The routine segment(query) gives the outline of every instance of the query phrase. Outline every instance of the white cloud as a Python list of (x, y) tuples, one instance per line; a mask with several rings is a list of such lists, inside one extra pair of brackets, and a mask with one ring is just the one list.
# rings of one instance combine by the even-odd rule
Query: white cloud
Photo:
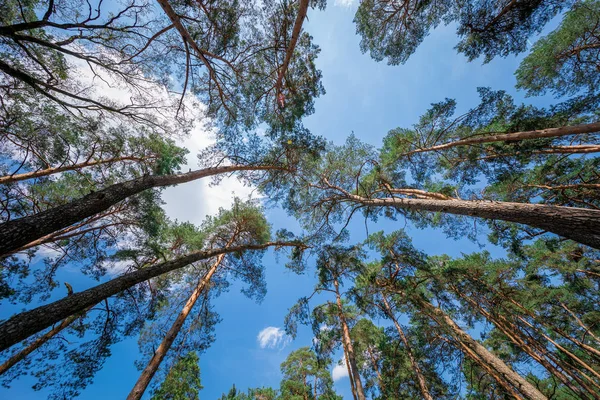
[(355, 0), (335, 0), (334, 3), (334, 5), (346, 8), (349, 8), (354, 4)]
[(348, 371), (348, 369), (346, 365), (345, 357), (344, 356), (337, 365), (333, 368), (332, 373), (332, 379), (335, 381), (345, 378), (349, 376)]
[[(211, 177), (167, 188), (162, 192), (162, 197), (165, 202), (164, 208), (168, 217), (182, 221), (187, 221), (197, 225), (201, 224), (207, 215), (215, 215), (220, 207), (229, 208), (233, 202), (234, 195), (245, 200), (252, 194), (256, 197), (255, 188), (246, 186), (234, 176), (223, 178), (219, 185), (211, 186)], [(188, 135), (184, 136), (177, 135), (173, 137), (178, 145), (189, 150), (186, 162), (182, 167), (183, 172), (199, 169), (197, 155), (203, 150), (215, 143), (216, 137), (215, 132), (211, 129), (204, 114), (206, 107), (193, 96), (188, 94), (183, 101), (184, 109), (187, 116), (195, 121), (193, 126)], [(99, 78), (84, 64), (79, 60), (74, 60), (73, 65), (81, 82), (92, 90), (95, 94), (102, 93), (102, 96), (123, 105), (128, 104), (135, 95), (127, 86), (117, 81), (103, 70), (95, 71), (100, 77)], [(180, 98), (178, 94), (168, 92), (159, 85), (148, 84), (143, 91), (163, 107), (155, 116), (163, 124), (167, 126), (174, 120), (178, 102)]]
[(281, 349), (286, 346), (290, 343), (290, 337), (286, 335), (282, 328), (275, 327), (267, 327), (260, 331), (257, 337), (257, 342), (261, 348), (270, 348), (272, 349), (276, 348)]

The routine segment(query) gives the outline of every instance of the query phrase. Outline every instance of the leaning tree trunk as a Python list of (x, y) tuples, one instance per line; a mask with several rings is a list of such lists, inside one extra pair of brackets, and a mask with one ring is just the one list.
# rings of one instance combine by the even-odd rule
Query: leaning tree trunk
[(343, 313), (343, 309), (341, 299), (339, 292), (339, 285), (337, 279), (334, 279), (334, 283), (336, 295), (336, 303), (338, 308), (340, 321), (342, 328), (342, 339), (346, 355), (346, 359), (350, 365), (351, 375), (354, 381), (357, 398), (359, 400), (366, 400), (364, 390), (357, 366), (349, 328)]
[[(346, 352), (344, 351), (344, 363), (346, 367), (348, 372), (348, 376), (351, 388), (351, 392), (354, 400), (358, 400), (357, 396), (356, 387), (354, 381), (351, 367), (349, 362), (345, 355)], [(344, 349), (345, 350), (345, 346)]]
[(85, 168), (106, 164), (131, 161), (138, 162), (157, 158), (157, 156), (147, 156), (143, 157), (129, 156), (122, 156), (118, 157), (114, 157), (109, 159), (90, 160), (70, 165), (65, 165), (58, 167), (52, 167), (24, 173), (6, 175), (0, 177), (0, 185), (47, 176), (62, 172), (78, 170)]
[(497, 142), (506, 142), (545, 138), (560, 137), (569, 135), (586, 134), (600, 132), (600, 122), (573, 126), (568, 126), (529, 131), (518, 132), (503, 134), (480, 136), (464, 139), (420, 149), (412, 150), (401, 155), (401, 157), (419, 153), (443, 150), (459, 146)]
[(100, 302), (137, 284), (168, 272), (182, 268), (194, 262), (224, 254), (252, 250), (261, 250), (273, 246), (300, 246), (300, 243), (286, 242), (270, 242), (262, 244), (237, 246), (206, 251), (195, 252), (188, 255), (147, 268), (123, 275), (110, 281), (43, 306), (15, 315), (0, 325), (0, 352), (36, 333), (64, 319)]
[(200, 295), (205, 289), (226, 255), (221, 253), (205, 275), (198, 283), (171, 327), (156, 350), (151, 359), (137, 381), (126, 400), (140, 400), (148, 386), (164, 358), (171, 347), (178, 334)]
[(97, 192), (92, 193), (63, 205), (55, 207), (33, 215), (6, 222), (0, 225), (0, 256), (20, 248), (37, 239), (103, 211), (123, 200), (131, 196), (151, 188), (179, 184), (218, 174), (249, 170), (269, 170), (282, 169), (282, 167), (268, 166), (224, 166), (226, 167), (209, 168), (187, 173), (158, 176), (146, 176), (110, 186)]
[(304, 19), (306, 18), (309, 5), (309, 0), (298, 0), (299, 2), (298, 13), (293, 27), (291, 39), (287, 48), (284, 61), (279, 70), (275, 87), (277, 96), (281, 93), (283, 80), (288, 68), (301, 32)]
[(600, 210), (537, 204), (531, 204), (508, 202), (486, 201), (421, 199), (389, 197), (385, 198), (367, 198), (345, 192), (344, 196), (353, 201), (367, 206), (380, 207), (395, 207), (409, 210), (438, 212), (514, 222), (542, 229), (600, 250)]
[(424, 399), (427, 400), (433, 400), (433, 398), (429, 392), (426, 382), (425, 378), (412, 351), (412, 349), (404, 332), (394, 315), (388, 302), (386, 297), (382, 292), (381, 296), (385, 307), (385, 312), (392, 321), (405, 347), (405, 349), (414, 372), (416, 376), (419, 387)]
[[(38, 349), (73, 323), (78, 318), (83, 315), (78, 314), (76, 315), (72, 315), (66, 318), (58, 325), (54, 327), (43, 335), (38, 338), (20, 351), (9, 358), (0, 366), (0, 375), (5, 373), (15, 365), (24, 359), (30, 354)], [(84, 312), (88, 312), (91, 307), (88, 307)]]
[(514, 387), (529, 399), (534, 400), (547, 400), (547, 397), (544, 395), (532, 384), (515, 372), (506, 364), (460, 328), (444, 311), (425, 300), (421, 298), (416, 298), (416, 302), (423, 311), (436, 317), (441, 319), (445, 325), (449, 328), (455, 338), (476, 354), (479, 358), (510, 383)]
[[(485, 318), (507, 337), (509, 341), (538, 363), (582, 400), (590, 399), (583, 390), (594, 394), (594, 391), (585, 384), (577, 375), (573, 369), (563, 366), (561, 360), (552, 355), (545, 347), (539, 346), (537, 342), (531, 337), (527, 335), (523, 335), (518, 327), (504, 319), (496, 318), (482, 307), (480, 304), (469, 297), (455, 291), (455, 293), (465, 300)], [(566, 376), (557, 366), (562, 368), (570, 376)], [(574, 385), (575, 382), (579, 384), (581, 388)]]

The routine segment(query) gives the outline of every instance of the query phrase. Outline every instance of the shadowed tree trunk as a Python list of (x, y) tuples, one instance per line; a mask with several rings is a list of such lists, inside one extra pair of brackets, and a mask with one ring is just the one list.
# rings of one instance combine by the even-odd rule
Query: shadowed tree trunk
[[(24, 359), (30, 354), (39, 348), (57, 335), (73, 323), (73, 322), (82, 315), (71, 315), (63, 320), (60, 324), (54, 327), (46, 333), (38, 338), (19, 352), (8, 359), (0, 366), (0, 375), (5, 373), (15, 365)], [(88, 307), (84, 312), (90, 311), (91, 307)]]
[(15, 315), (0, 325), (0, 352), (36, 333), (95, 304), (137, 284), (168, 272), (182, 268), (194, 262), (214, 257), (223, 254), (252, 250), (260, 250), (275, 246), (302, 246), (295, 242), (270, 242), (262, 244), (237, 246), (197, 252), (169, 261), (123, 275), (108, 282), (69, 296), (49, 304)]
[(283, 167), (267, 166), (224, 166), (226, 167), (209, 168), (187, 173), (158, 176), (146, 176), (110, 186), (97, 192), (93, 192), (81, 198), (72, 201), (66, 204), (52, 208), (36, 214), (10, 221), (0, 225), (0, 256), (22, 247), (29, 243), (105, 210), (130, 196), (151, 188), (167, 186), (191, 181), (210, 176), (238, 171), (261, 170), (281, 170)]
[(519, 223), (542, 229), (595, 248), (600, 249), (600, 211), (582, 208), (508, 202), (461, 200), (454, 199), (450, 200), (399, 198), (394, 197), (382, 198), (368, 198), (342, 191), (345, 197), (352, 201), (366, 206), (381, 207), (395, 207), (408, 210), (440, 212), (513, 222)]

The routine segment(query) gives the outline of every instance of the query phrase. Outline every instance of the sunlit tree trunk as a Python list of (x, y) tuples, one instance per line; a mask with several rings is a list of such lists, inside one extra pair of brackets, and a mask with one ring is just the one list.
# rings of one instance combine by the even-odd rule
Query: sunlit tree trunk
[(225, 256), (225, 254), (220, 254), (205, 275), (200, 280), (172, 325), (138, 379), (126, 400), (137, 400), (141, 398), (170, 348), (175, 340), (187, 318), (199, 297), (206, 288)]
[(94, 166), (106, 164), (110, 164), (129, 161), (140, 162), (156, 158), (156, 156), (139, 157), (129, 156), (122, 156), (108, 159), (90, 160), (83, 162), (70, 165), (66, 165), (58, 167), (54, 167), (18, 174), (13, 174), (0, 177), (0, 184), (6, 184), (31, 179), (47, 176), (61, 172), (72, 171)]
[(534, 400), (547, 400), (547, 397), (544, 395), (532, 384), (515, 372), (506, 364), (459, 327), (444, 311), (425, 300), (420, 298), (416, 298), (417, 305), (425, 312), (430, 315), (440, 319), (447, 328), (451, 331), (453, 336), (465, 346), (475, 353), (478, 357), (497, 373), (504, 377), (511, 385), (528, 398)]
[(600, 122), (588, 124), (545, 129), (492, 135), (478, 136), (420, 149), (413, 150), (400, 156), (407, 156), (418, 153), (443, 150), (459, 146), (497, 142), (507, 142), (533, 139), (559, 137), (570, 135), (594, 133), (600, 132)]
[(343, 308), (341, 298), (339, 291), (339, 284), (336, 278), (334, 282), (336, 297), (336, 303), (338, 308), (340, 321), (342, 329), (342, 339), (343, 345), (346, 355), (346, 360), (348, 361), (350, 368), (350, 375), (353, 379), (356, 390), (356, 396), (358, 400), (366, 400), (366, 398), (356, 362), (352, 341), (350, 335), (350, 331), (343, 313)]

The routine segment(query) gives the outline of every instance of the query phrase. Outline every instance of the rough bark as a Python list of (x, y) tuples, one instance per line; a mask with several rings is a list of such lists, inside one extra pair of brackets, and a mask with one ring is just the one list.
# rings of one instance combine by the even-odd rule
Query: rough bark
[(401, 157), (424, 152), (436, 151), (443, 150), (455, 147), (476, 144), (498, 142), (504, 141), (507, 142), (531, 139), (547, 138), (581, 134), (595, 133), (600, 131), (600, 122), (573, 126), (568, 126), (538, 130), (526, 131), (503, 134), (481, 136), (464, 139), (420, 149), (416, 149), (402, 154)]
[(544, 395), (532, 384), (515, 372), (506, 364), (460, 328), (444, 311), (425, 300), (418, 298), (416, 301), (422, 310), (442, 320), (444, 324), (449, 328), (455, 338), (470, 349), (488, 365), (505, 379), (525, 396), (532, 400), (547, 400), (547, 397)]
[(352, 378), (353, 378), (356, 390), (356, 395), (358, 400), (366, 400), (366, 397), (356, 362), (354, 350), (350, 335), (350, 331), (343, 313), (343, 309), (341, 299), (339, 292), (339, 285), (337, 279), (335, 279), (334, 283), (336, 295), (336, 303), (338, 308), (340, 321), (342, 328), (342, 337), (343, 345), (346, 355), (346, 359), (349, 364)]
[(250, 250), (260, 250), (276, 246), (303, 246), (299, 243), (287, 242), (270, 242), (262, 244), (237, 246), (197, 252), (169, 261), (123, 275), (110, 281), (43, 306), (15, 315), (0, 325), (0, 352), (36, 333), (64, 319), (100, 302), (137, 284), (174, 270), (182, 268), (192, 263), (219, 255)]
[(522, 400), (522, 398), (508, 382), (495, 370), (491, 367), (474, 352), (467, 346), (459, 341), (453, 344), (468, 358), (478, 365), (497, 382), (497, 384), (501, 386), (506, 393), (510, 394), (513, 398), (518, 400)]
[[(0, 375), (4, 374), (11, 368), (50, 340), (73, 323), (81, 315), (72, 315), (63, 320), (60, 324), (54, 327), (46, 333), (38, 338), (20, 351), (9, 358), (0, 366)], [(87, 311), (92, 307), (88, 307)]]
[(383, 293), (381, 296), (385, 307), (385, 312), (392, 321), (405, 347), (405, 349), (414, 372), (421, 392), (425, 400), (433, 400), (433, 398), (429, 392), (426, 382), (425, 378), (412, 351), (412, 349), (404, 332), (394, 315), (388, 302), (386, 297)]
[(520, 223), (541, 229), (587, 245), (600, 250), (600, 211), (589, 209), (538, 204), (530, 204), (510, 202), (455, 200), (418, 199), (388, 197), (390, 198), (368, 198), (355, 195), (346, 192), (345, 196), (351, 200), (367, 206), (394, 207), (410, 210), (440, 212)]
[(171, 347), (178, 334), (199, 297), (205, 289), (224, 258), (225, 254), (220, 254), (210, 268), (194, 289), (181, 311), (158, 347), (129, 394), (126, 400), (139, 400), (143, 395), (164, 358)]
[(158, 176), (145, 176), (125, 182), (112, 185), (97, 192), (93, 192), (81, 198), (72, 201), (66, 204), (52, 208), (36, 214), (10, 221), (0, 225), (0, 255), (5, 255), (55, 231), (62, 229), (105, 210), (130, 196), (151, 188), (173, 185), (187, 182), (214, 175), (249, 170), (267, 170), (282, 169), (281, 167), (267, 166), (224, 166), (226, 167), (209, 168), (187, 173)]

